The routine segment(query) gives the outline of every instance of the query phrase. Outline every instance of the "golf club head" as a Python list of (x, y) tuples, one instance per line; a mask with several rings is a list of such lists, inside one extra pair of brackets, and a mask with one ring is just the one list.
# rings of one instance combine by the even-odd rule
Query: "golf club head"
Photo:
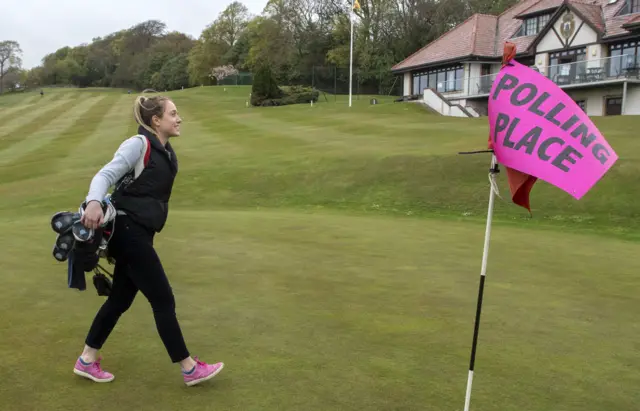
[(87, 228), (83, 225), (81, 221), (76, 221), (72, 226), (72, 232), (74, 237), (76, 241), (84, 242), (89, 241), (92, 237), (93, 239), (94, 231), (95, 230)]
[(70, 232), (65, 233), (57, 236), (56, 242), (52, 252), (55, 259), (60, 262), (63, 262), (67, 260), (69, 254), (74, 247), (75, 243), (75, 239), (73, 234)]
[(58, 234), (63, 234), (69, 230), (75, 222), (81, 218), (80, 214), (66, 211), (62, 211), (64, 212), (59, 212), (54, 215), (51, 220), (51, 226), (54, 232)]

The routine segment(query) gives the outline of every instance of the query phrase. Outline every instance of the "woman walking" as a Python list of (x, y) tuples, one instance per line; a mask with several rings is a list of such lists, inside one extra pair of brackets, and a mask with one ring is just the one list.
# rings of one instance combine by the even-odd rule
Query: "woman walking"
[(176, 316), (174, 295), (160, 260), (153, 246), (154, 235), (162, 230), (167, 218), (168, 204), (178, 167), (176, 155), (169, 143), (169, 138), (179, 136), (181, 119), (173, 102), (165, 97), (138, 97), (134, 104), (134, 117), (139, 126), (137, 135), (123, 142), (110, 162), (97, 173), (91, 182), (82, 221), (87, 228), (96, 229), (103, 223), (102, 201), (110, 187), (116, 185), (110, 200), (118, 211), (108, 249), (109, 255), (116, 259), (111, 293), (95, 317), (85, 341), (85, 347), (74, 368), (76, 374), (97, 382), (110, 382), (115, 376), (101, 368), (98, 354), (120, 317), (131, 305), (139, 291), (148, 299), (154, 315), (157, 330), (172, 362), (180, 364), (185, 384), (191, 386), (210, 379), (222, 370), (224, 363), (208, 364), (191, 357), (187, 348)]

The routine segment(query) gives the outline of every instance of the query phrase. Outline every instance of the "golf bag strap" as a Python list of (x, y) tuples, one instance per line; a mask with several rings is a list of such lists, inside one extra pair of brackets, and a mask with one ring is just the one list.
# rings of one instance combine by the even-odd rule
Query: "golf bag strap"
[(134, 179), (137, 179), (147, 165), (150, 157), (151, 147), (150, 142), (146, 136), (142, 135), (137, 135), (136, 137), (141, 139), (143, 143), (143, 154), (135, 165), (134, 168)]

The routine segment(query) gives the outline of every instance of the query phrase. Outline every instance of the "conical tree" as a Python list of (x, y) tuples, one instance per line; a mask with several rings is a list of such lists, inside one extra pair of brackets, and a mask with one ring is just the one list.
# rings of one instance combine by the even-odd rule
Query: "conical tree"
[(261, 64), (258, 68), (254, 76), (252, 90), (251, 104), (255, 106), (257, 105), (261, 105), (262, 101), (272, 99), (276, 99), (280, 98), (284, 95), (277, 85), (271, 69), (268, 64)]

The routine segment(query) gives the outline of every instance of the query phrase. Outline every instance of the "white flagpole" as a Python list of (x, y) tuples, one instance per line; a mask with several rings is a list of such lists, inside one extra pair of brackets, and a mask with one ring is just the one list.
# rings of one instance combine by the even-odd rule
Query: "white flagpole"
[(349, 83), (349, 107), (352, 107), (352, 88), (353, 66), (353, 54), (354, 22), (355, 13), (354, 12), (355, 0), (352, 0), (352, 5), (350, 14), (351, 18), (351, 27), (350, 34), (351, 38), (350, 43), (350, 62)]
[(490, 174), (490, 192), (488, 210), (481, 270), (481, 274), (478, 297), (471, 356), (467, 385), (464, 411), (469, 411), (472, 385), (474, 372), (476, 352), (478, 337), (481, 311), (482, 307), (483, 296), (486, 273), (490, 239), (493, 213), (495, 198), (495, 188), (493, 182), (493, 178), (498, 171), (498, 166), (495, 154), (492, 154)]

